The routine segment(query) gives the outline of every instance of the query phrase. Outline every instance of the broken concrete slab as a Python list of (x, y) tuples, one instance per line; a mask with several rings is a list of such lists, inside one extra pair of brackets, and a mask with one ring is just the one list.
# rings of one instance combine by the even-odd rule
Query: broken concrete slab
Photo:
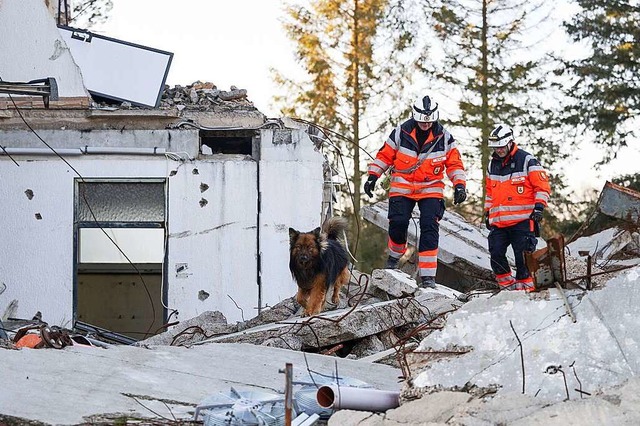
[(0, 350), (0, 362), (3, 370), (0, 397), (0, 424), (5, 416), (51, 424), (113, 423), (117, 418), (154, 419), (159, 420), (168, 419), (189, 420), (198, 404), (207, 397), (218, 392), (228, 392), (231, 386), (243, 390), (284, 392), (285, 376), (279, 372), (288, 362), (294, 365), (294, 381), (308, 376), (307, 369), (331, 376), (337, 370), (341, 376), (360, 380), (380, 390), (399, 390), (399, 370), (386, 365), (363, 363), (358, 361), (245, 344), (217, 344), (190, 347), (157, 346), (150, 349), (128, 346), (115, 346), (109, 349), (75, 346), (59, 350)]
[(377, 269), (372, 271), (370, 283), (371, 286), (379, 289), (394, 297), (398, 298), (413, 295), (418, 289), (415, 279), (412, 278), (407, 274), (399, 270), (393, 269)]
[(569, 244), (567, 246), (574, 257), (579, 258), (586, 259), (586, 255), (582, 256), (579, 252), (587, 252), (591, 255), (594, 262), (602, 268), (608, 263), (614, 263), (613, 258), (624, 250), (628, 246), (635, 241), (632, 233), (627, 230), (616, 227), (612, 227), (591, 235), (578, 238)]
[[(438, 275), (436, 281), (461, 291), (466, 291), (471, 288), (493, 285), (495, 281), (490, 265), (490, 256), (487, 246), (487, 240), (488, 230), (480, 229), (469, 223), (461, 216), (454, 212), (446, 211), (443, 218), (440, 222), (440, 237), (438, 257)], [(361, 213), (364, 218), (383, 229), (388, 230), (388, 201), (385, 200), (362, 208)], [(416, 226), (410, 225), (408, 229), (408, 243), (416, 246), (419, 212), (413, 211), (413, 220)], [(443, 276), (446, 272), (445, 267), (451, 276)], [(513, 263), (512, 254), (508, 253), (511, 261)]]
[(319, 316), (308, 318), (293, 317), (286, 321), (275, 324), (267, 324), (235, 333), (206, 340), (197, 344), (220, 342), (243, 342), (261, 344), (271, 339), (278, 339), (284, 336), (294, 336), (303, 342), (303, 347), (312, 348), (320, 348), (377, 334), (406, 324), (429, 321), (441, 313), (450, 310), (452, 305), (460, 305), (461, 303), (436, 292), (425, 292), (414, 298), (398, 299), (366, 305), (360, 305), (354, 308), (324, 312)]
[(221, 312), (217, 311), (207, 311), (195, 317), (181, 322), (171, 329), (167, 331), (136, 343), (136, 346), (155, 345), (162, 345), (187, 346), (192, 344), (212, 337), (216, 335), (227, 334), (238, 331), (238, 325), (228, 325), (227, 320)]
[(444, 329), (435, 331), (422, 341), (415, 355), (419, 357), (452, 352), (450, 348), (472, 346), (473, 350), (429, 363), (429, 368), (415, 375), (411, 383), (417, 388), (432, 389), (451, 389), (471, 385), (481, 388), (496, 387), (498, 393), (521, 393), (524, 385), (527, 394), (556, 401), (582, 398), (582, 389), (592, 394), (595, 390), (617, 385), (640, 372), (640, 360), (637, 349), (640, 339), (637, 315), (630, 314), (640, 302), (637, 287), (640, 271), (636, 268), (620, 274), (606, 284), (602, 290), (587, 292), (568, 290), (565, 294), (578, 322), (573, 322), (566, 312), (561, 293), (553, 289), (534, 295), (521, 292), (502, 292), (485, 299), (474, 299), (449, 316)]

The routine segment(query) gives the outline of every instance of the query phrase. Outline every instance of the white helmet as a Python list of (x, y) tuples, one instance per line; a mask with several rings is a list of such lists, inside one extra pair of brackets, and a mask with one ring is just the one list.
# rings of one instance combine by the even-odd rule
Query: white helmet
[(512, 128), (504, 124), (498, 124), (491, 132), (488, 139), (488, 144), (489, 148), (499, 148), (506, 147), (510, 142), (514, 142), (514, 134)]
[(425, 96), (416, 100), (412, 108), (412, 115), (415, 121), (420, 122), (434, 122), (438, 120), (439, 116), (438, 107), (438, 103), (432, 101), (429, 96)]

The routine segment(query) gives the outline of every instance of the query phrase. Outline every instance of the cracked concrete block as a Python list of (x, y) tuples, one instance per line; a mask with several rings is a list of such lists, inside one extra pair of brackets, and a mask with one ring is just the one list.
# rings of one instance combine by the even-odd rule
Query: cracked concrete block
[(473, 398), (465, 392), (454, 392), (444, 391), (425, 395), (420, 399), (406, 403), (395, 409), (387, 411), (385, 415), (385, 423), (392, 424), (428, 424), (431, 422), (441, 424), (446, 422), (457, 413), (466, 404)]
[(381, 340), (375, 335), (371, 335), (364, 338), (359, 341), (352, 349), (350, 356), (353, 355), (354, 359), (358, 359), (378, 353), (387, 349)]
[(371, 412), (348, 410), (339, 410), (330, 417), (327, 424), (331, 426), (356, 425), (361, 426), (380, 426), (384, 424), (383, 416)]
[(407, 274), (401, 271), (393, 269), (377, 269), (372, 272), (371, 281), (371, 285), (395, 297), (403, 297), (415, 294), (418, 288), (414, 279)]

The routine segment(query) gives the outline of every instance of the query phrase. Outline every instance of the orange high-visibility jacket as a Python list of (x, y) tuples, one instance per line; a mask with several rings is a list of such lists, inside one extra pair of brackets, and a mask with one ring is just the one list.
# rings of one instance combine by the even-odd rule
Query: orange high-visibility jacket
[(417, 125), (414, 119), (410, 119), (403, 123), (391, 132), (386, 142), (378, 152), (376, 158), (368, 167), (368, 174), (379, 176), (392, 166), (391, 181), (389, 197), (402, 196), (417, 200), (425, 198), (443, 198), (444, 182), (443, 180), (445, 173), (454, 185), (461, 184), (466, 186), (466, 176), (463, 163), (454, 138), (439, 122), (435, 122), (429, 131), (426, 142), (420, 147), (416, 139), (416, 131)]
[(486, 180), (486, 195), (484, 207), (489, 216), (489, 224), (501, 228), (514, 225), (528, 219), (537, 202), (546, 207), (550, 194), (550, 187), (547, 173), (536, 158), (527, 152), (518, 148), (514, 142), (511, 152), (504, 159), (494, 156), (489, 163)]

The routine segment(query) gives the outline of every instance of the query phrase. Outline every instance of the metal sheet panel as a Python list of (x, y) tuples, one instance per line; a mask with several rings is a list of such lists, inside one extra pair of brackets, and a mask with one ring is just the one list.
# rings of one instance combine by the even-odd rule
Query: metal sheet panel
[(162, 92), (172, 59), (172, 53), (95, 34), (85, 30), (70, 27), (58, 26), (59, 30), (74, 59), (81, 70), (86, 88), (91, 94), (114, 100), (130, 102), (135, 105), (155, 107), (159, 106)]
[(603, 214), (640, 225), (640, 193), (624, 187), (608, 182), (607, 182), (601, 194), (598, 204), (598, 208)]

